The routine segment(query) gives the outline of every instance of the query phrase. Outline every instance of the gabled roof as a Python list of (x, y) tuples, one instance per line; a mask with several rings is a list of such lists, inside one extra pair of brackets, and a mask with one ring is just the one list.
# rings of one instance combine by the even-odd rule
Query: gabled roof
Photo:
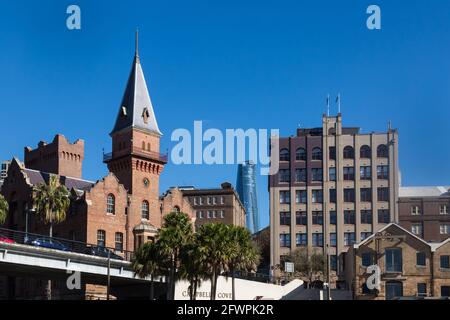
[(431, 247), (432, 247), (430, 243), (427, 242), (423, 239), (417, 236), (399, 225), (395, 223), (390, 223), (373, 234), (361, 242), (360, 243), (354, 244), (354, 248), (357, 249), (361, 246), (366, 244), (374, 239), (377, 233), (383, 232), (392, 227), (395, 227), (407, 234), (418, 240), (423, 243)]
[[(80, 191), (85, 191), (89, 190), (94, 186), (94, 182), (91, 181), (64, 176), (60, 176), (60, 183), (66, 186), (68, 190), (74, 189)], [(28, 179), (28, 181), (31, 185), (36, 186), (43, 183), (47, 183), (51, 174), (44, 172), (25, 168), (21, 169)]]
[(136, 35), (136, 50), (134, 59), (129, 77), (116, 120), (114, 128), (111, 134), (122, 130), (126, 128), (136, 128), (162, 135), (160, 131), (157, 123), (149, 93), (138, 53), (137, 38), (137, 32)]

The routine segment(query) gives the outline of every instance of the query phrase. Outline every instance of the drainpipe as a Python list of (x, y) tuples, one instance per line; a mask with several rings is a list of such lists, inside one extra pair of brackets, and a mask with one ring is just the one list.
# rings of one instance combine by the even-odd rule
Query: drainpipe
[(435, 282), (434, 275), (434, 253), (435, 252), (431, 251), (430, 268), (431, 273), (430, 290), (430, 296), (432, 297), (436, 296), (434, 294), (434, 280)]

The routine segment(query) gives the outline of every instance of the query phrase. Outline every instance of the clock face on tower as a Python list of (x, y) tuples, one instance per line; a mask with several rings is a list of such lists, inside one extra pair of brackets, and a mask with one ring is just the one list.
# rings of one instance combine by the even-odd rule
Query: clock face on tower
[(145, 187), (148, 187), (149, 185), (149, 179), (148, 178), (144, 178), (143, 182)]

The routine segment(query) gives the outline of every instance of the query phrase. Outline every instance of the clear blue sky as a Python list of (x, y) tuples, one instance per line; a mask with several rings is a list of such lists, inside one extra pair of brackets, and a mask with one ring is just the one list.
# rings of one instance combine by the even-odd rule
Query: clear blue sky
[[(140, 32), (140, 54), (159, 125), (164, 134), (162, 141), (163, 150), (171, 148), (170, 135), (175, 128), (192, 128), (194, 120), (204, 120), (205, 126), (217, 128), (280, 128), (282, 135), (294, 134), (297, 126), (320, 126), (326, 95), (341, 92), (344, 125), (361, 127), (365, 132), (386, 130), (388, 119), (399, 129), (402, 181), (404, 185), (450, 185), (450, 153), (449, 130), (450, 108), (450, 6), (449, 0), (413, 1), (395, 0), (375, 1), (382, 9), (382, 31), (369, 31), (366, 27), (366, 8), (374, 2), (365, 0), (263, 1), (96, 1), (9, 1), (1, 0), (0, 13), (0, 138), (0, 159), (9, 159), (16, 155), (22, 158), (24, 145), (36, 146), (39, 140), (51, 140), (55, 133), (62, 133), (71, 140), (82, 138), (86, 140), (84, 178), (97, 180), (107, 173), (102, 161), (102, 149), (111, 150), (109, 133), (112, 128), (128, 75), (134, 51), (134, 31), (138, 25)], [(200, 187), (215, 187), (225, 180), (236, 183), (236, 166), (176, 166), (168, 164), (161, 178), (161, 192), (173, 185), (194, 185)], [(70, 32), (66, 27), (66, 7), (77, 3), (82, 9), (82, 30)], [(268, 224), (267, 178), (258, 177), (258, 194), (263, 226)]]

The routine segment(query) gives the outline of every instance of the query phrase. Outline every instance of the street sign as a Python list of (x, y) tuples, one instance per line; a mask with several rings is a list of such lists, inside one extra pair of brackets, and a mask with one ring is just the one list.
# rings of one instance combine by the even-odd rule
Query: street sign
[(285, 262), (285, 272), (290, 273), (294, 273), (294, 263), (290, 262)]

